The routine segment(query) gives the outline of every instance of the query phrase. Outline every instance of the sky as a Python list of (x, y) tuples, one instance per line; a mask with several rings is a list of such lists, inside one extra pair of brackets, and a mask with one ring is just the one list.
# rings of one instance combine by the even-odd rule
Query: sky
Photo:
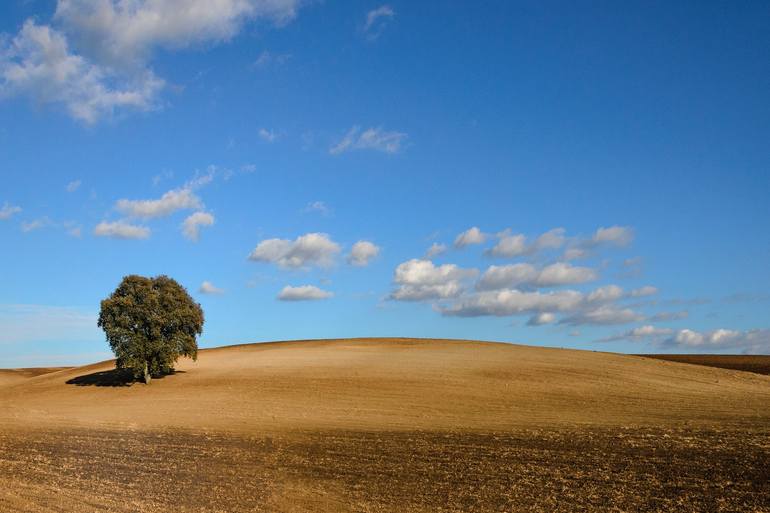
[(84, 364), (112, 356), (96, 321), (100, 304), (127, 274), (168, 275), (182, 283), (207, 316), (200, 347), (274, 340), (376, 336), (463, 338), (629, 353), (770, 353), (770, 6), (767, 2), (452, 2), (242, 0), (8, 0), (0, 8), (0, 367)]

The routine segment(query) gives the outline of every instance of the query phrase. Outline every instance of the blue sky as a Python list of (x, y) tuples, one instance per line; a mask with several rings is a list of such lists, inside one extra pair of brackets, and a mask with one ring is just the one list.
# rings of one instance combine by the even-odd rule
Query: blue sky
[(364, 336), (450, 337), (627, 352), (770, 352), (770, 59), (770, 6), (765, 2), (657, 2), (619, 3), (529, 2), (447, 3), (224, 0), (213, 10), (209, 1), (18, 0), (0, 5), (0, 270), (0, 367), (85, 363), (109, 357), (103, 335), (94, 324), (100, 303), (126, 274), (170, 275), (185, 285), (207, 314), (201, 347), (267, 340)]

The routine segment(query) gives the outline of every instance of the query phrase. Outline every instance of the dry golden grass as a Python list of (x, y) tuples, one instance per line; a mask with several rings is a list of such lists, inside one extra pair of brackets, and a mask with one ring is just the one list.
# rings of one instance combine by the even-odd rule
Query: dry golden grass
[(682, 364), (634, 356), (467, 341), (396, 339), (356, 339), (244, 345), (201, 351), (198, 362), (180, 361), (177, 373), (144, 385), (124, 386), (109, 362), (22, 378), (0, 379), (0, 511), (537, 511), (770, 511), (770, 377), (745, 372)]

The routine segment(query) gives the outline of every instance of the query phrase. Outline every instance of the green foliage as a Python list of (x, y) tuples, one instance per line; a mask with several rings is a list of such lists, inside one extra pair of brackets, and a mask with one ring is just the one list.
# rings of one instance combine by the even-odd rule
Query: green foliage
[(166, 276), (150, 278), (135, 275), (125, 276), (115, 292), (102, 301), (98, 324), (105, 332), (109, 344), (116, 357), (116, 367), (120, 369), (131, 369), (136, 378), (143, 378), (147, 384), (152, 377), (170, 373), (179, 355), (197, 359), (197, 345), (196, 336), (202, 333), (204, 318), (202, 309), (179, 283)]

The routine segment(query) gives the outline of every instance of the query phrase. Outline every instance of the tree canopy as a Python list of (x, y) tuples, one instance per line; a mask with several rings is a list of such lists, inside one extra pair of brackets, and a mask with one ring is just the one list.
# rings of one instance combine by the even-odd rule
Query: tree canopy
[(202, 309), (179, 283), (164, 275), (150, 278), (136, 275), (125, 276), (115, 291), (107, 298), (102, 301), (98, 324), (104, 331), (111, 348), (116, 357), (116, 368), (121, 369), (130, 369), (137, 379), (141, 378), (148, 384), (151, 378), (172, 372), (174, 363), (181, 355), (197, 359), (197, 336), (202, 333), (204, 318)]

